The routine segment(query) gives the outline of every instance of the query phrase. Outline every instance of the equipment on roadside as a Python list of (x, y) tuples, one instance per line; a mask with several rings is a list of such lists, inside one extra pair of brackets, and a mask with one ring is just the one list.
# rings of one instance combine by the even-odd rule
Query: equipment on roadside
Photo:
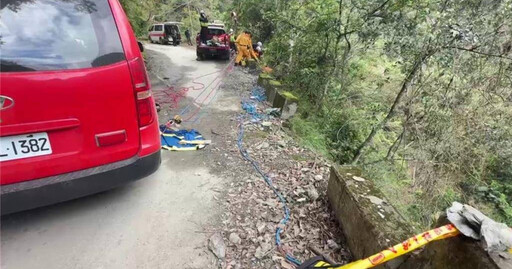
[(161, 144), (163, 149), (174, 151), (190, 151), (202, 149), (207, 145), (211, 143), (211, 140), (205, 140), (199, 132), (193, 129), (189, 130), (173, 130), (168, 128), (164, 125), (160, 126), (161, 136)]
[(161, 139), (161, 144), (163, 149), (175, 151), (185, 151), (202, 149), (207, 145), (211, 143), (211, 140), (205, 140), (200, 133), (195, 130), (182, 130), (178, 129), (178, 128), (182, 122), (182, 119), (180, 115), (176, 115), (164, 125), (160, 125)]
[(166, 128), (170, 130), (175, 130), (175, 131), (179, 130), (180, 125), (182, 122), (181, 116), (179, 115), (175, 115), (173, 118), (168, 121), (165, 125)]
[(300, 265), (298, 269), (330, 268), (331, 269), (363, 269), (375, 267), (426, 245), (431, 242), (456, 236), (460, 234), (479, 240), (482, 239), (486, 250), (512, 253), (512, 234), (511, 229), (504, 224), (496, 222), (474, 208), (468, 205), (463, 205), (454, 201), (452, 206), (446, 210), (448, 219), (452, 224), (445, 225), (417, 235), (408, 239), (401, 243), (380, 252), (367, 258), (363, 259), (344, 265), (335, 264), (321, 255), (311, 258)]

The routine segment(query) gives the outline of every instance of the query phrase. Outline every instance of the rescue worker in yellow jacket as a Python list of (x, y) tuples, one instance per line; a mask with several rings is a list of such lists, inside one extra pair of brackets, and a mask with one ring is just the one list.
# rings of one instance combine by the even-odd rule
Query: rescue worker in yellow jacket
[(235, 43), (238, 51), (237, 56), (235, 60), (235, 65), (239, 65), (244, 58), (246, 58), (250, 57), (249, 50), (249, 48), (251, 45), (245, 30), (237, 37)]
[(236, 46), (237, 46), (238, 52), (237, 56), (235, 60), (235, 65), (240, 65), (242, 60), (249, 59), (253, 57), (257, 58), (252, 48), (252, 41), (250, 35), (251, 34), (246, 31), (242, 32), (237, 38), (235, 42)]
[(251, 32), (247, 32), (247, 34), (249, 41), (250, 46), (249, 51), (251, 57), (257, 61), (259, 61), (259, 58), (254, 49), (252, 39), (252, 34)]

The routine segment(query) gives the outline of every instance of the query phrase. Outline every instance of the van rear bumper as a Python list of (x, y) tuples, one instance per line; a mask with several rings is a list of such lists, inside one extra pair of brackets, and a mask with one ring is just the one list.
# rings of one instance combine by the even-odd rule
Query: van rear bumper
[(161, 161), (160, 149), (156, 152), (144, 157), (136, 157), (110, 164), (83, 170), (45, 178), (22, 182), (1, 186), (1, 215), (4, 215), (57, 203), (77, 198), (108, 190), (145, 177), (156, 171), (160, 165)]
[(221, 56), (225, 57), (229, 56), (231, 52), (229, 46), (223, 47), (214, 47), (202, 46), (202, 45), (196, 48), (196, 53), (197, 55), (201, 54), (205, 56)]

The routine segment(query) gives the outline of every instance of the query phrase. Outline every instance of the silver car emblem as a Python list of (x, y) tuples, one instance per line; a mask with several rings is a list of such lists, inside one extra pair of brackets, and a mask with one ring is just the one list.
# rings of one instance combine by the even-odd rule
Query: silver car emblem
[(11, 98), (6, 96), (0, 95), (0, 110), (8, 109), (14, 105), (14, 100)]

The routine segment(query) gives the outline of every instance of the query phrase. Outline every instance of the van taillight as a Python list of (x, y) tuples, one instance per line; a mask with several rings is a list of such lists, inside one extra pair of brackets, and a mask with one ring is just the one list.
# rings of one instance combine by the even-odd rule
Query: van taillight
[(141, 58), (137, 58), (130, 61), (129, 65), (132, 77), (132, 82), (133, 82), (136, 100), (139, 126), (142, 127), (148, 125), (152, 123), (154, 119), (154, 111), (151, 91), (149, 81), (142, 57)]

